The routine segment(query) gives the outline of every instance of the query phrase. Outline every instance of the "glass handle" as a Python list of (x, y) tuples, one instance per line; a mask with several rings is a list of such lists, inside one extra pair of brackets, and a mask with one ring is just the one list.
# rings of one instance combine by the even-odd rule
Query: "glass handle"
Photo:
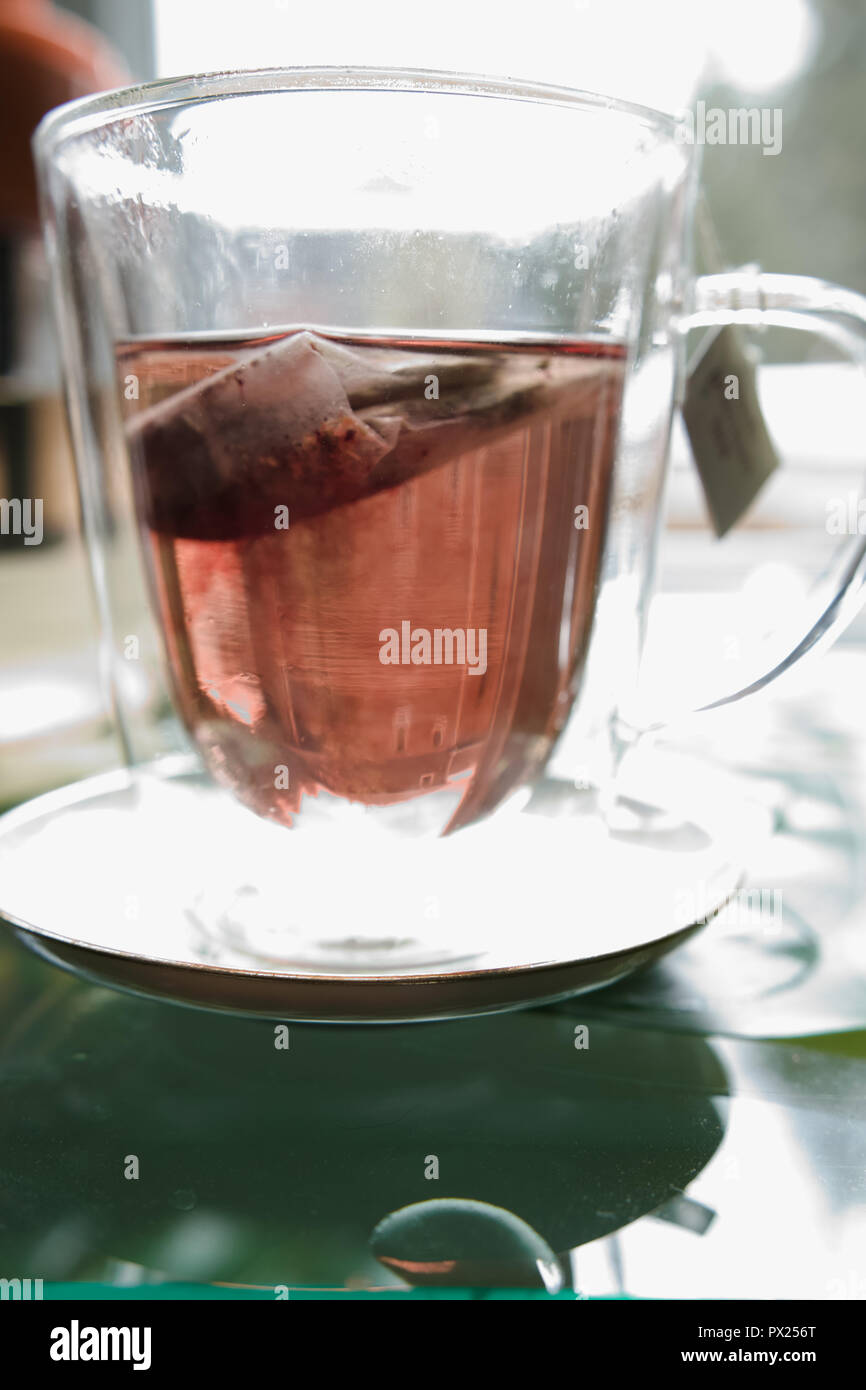
[[(700, 277), (695, 285), (693, 310), (682, 320), (682, 331), (735, 324), (780, 327), (813, 330), (839, 346), (858, 366), (866, 366), (866, 296), (812, 277), (743, 270)], [(830, 645), (856, 615), (866, 597), (866, 535), (858, 532), (842, 543), (821, 585), (809, 595), (798, 629), (801, 635), (785, 654), (738, 689), (721, 694), (686, 713), (699, 713), (731, 704), (768, 686), (810, 651)], [(673, 721), (666, 719), (652, 724), (655, 729)]]

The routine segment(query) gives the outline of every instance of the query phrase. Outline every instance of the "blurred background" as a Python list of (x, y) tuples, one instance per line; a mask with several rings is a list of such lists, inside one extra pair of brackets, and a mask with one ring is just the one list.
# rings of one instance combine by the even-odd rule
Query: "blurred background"
[[(7, 142), (0, 238), (0, 496), (44, 498), (43, 540), (36, 550), (19, 534), (0, 534), (0, 571), (5, 599), (0, 612), (0, 804), (118, 762), (100, 693), (94, 616), (82, 546), (32, 190), (21, 170), (30, 129), (45, 109), (75, 94), (141, 79), (244, 66), (338, 64), (398, 65), (473, 71), (582, 87), (677, 112), (696, 106), (780, 108), (783, 114), (783, 148), (769, 158), (758, 145), (704, 146), (703, 183), (721, 265), (759, 264), (766, 269), (823, 276), (866, 292), (866, 173), (861, 154), (863, 73), (866, 69), (866, 9), (856, 0), (731, 0), (723, 9), (689, 0), (541, 0), (531, 8), (505, 0), (440, 0), (434, 10), (387, 0), (361, 6), (342, 0), (313, 7), (293, 0), (245, 0), (241, 19), (234, 0), (40, 0), (0, 0), (4, 28), (2, 106)], [(836, 539), (827, 529), (828, 500), (854, 496), (861, 480), (862, 384), (834, 347), (811, 335), (766, 330), (751, 336), (767, 420), (784, 462), (736, 532), (717, 543), (712, 536), (683, 430), (675, 434), (663, 562), (647, 666), (682, 689), (696, 670), (717, 689), (738, 685), (736, 667), (767, 627), (796, 601), (830, 558)], [(39, 51), (38, 79), (22, 76), (20, 34), (30, 26), (55, 45)], [(845, 639), (858, 644), (866, 634), (862, 620)]]

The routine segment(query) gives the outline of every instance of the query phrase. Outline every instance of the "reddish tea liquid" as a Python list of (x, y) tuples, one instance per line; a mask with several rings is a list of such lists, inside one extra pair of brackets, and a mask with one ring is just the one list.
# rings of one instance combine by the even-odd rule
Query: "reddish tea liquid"
[(138, 377), (139, 400), (124, 403), (135, 485), (178, 708), (213, 774), (255, 811), (290, 826), (306, 799), (321, 792), (376, 808), (437, 794), (445, 809), (435, 830), (452, 830), (488, 812), (542, 765), (572, 706), (579, 685), (597, 592), (625, 364), (619, 345), (576, 341), (476, 342), (357, 338), (294, 330), (259, 338), (135, 341), (118, 349), (120, 378)]

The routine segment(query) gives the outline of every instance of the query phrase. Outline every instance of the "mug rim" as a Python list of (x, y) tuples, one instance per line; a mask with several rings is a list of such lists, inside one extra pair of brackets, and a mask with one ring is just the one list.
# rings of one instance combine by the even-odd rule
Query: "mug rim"
[(266, 95), (284, 91), (397, 91), (499, 98), (628, 115), (672, 138), (682, 123), (681, 117), (642, 104), (576, 88), (524, 80), (442, 70), (402, 67), (314, 65), (225, 70), (152, 80), (74, 99), (49, 111), (38, 124), (31, 139), (37, 160), (48, 160), (64, 140), (99, 129), (115, 120), (146, 115), (167, 107), (181, 107), (234, 96)]

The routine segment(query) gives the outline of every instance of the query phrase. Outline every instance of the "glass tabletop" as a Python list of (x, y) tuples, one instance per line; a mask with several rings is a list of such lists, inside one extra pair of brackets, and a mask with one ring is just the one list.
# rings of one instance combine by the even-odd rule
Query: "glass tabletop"
[[(48, 1281), (126, 1286), (163, 1281), (273, 1288), (405, 1288), (405, 1283), (371, 1251), (370, 1235), (384, 1216), (409, 1204), (462, 1198), (503, 1208), (528, 1224), (558, 1257), (565, 1284), (586, 1297), (862, 1297), (858, 1258), (864, 1231), (866, 1033), (779, 1042), (710, 1037), (594, 1021), (581, 1002), (462, 1022), (377, 1028), (289, 1026), (203, 1013), (111, 992), (59, 973), (6, 937), (1, 951), (0, 1152), (3, 1266)], [(531, 1260), (516, 1278), (529, 1286), (540, 1282)]]

